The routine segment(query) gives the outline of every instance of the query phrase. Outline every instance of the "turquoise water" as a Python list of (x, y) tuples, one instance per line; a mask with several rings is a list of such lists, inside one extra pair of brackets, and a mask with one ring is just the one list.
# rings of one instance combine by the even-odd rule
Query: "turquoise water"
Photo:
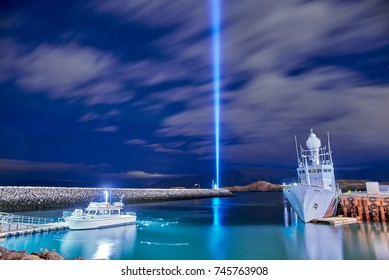
[[(153, 259), (157, 260), (170, 259), (213, 259), (217, 260), (240, 259), (274, 259), (389, 259), (389, 236), (387, 223), (367, 223), (339, 226), (304, 224), (297, 220), (295, 215), (281, 193), (237, 193), (235, 198), (215, 198), (127, 205), (126, 210), (138, 212), (138, 221), (136, 225), (97, 230), (75, 231), (63, 231), (16, 237), (0, 240), (0, 245), (13, 250), (25, 250), (29, 252), (36, 252), (44, 248), (50, 250), (54, 249), (68, 259), (79, 257), (90, 259), (107, 259), (138, 260)], [(63, 210), (25, 212), (22, 214), (59, 218)]]

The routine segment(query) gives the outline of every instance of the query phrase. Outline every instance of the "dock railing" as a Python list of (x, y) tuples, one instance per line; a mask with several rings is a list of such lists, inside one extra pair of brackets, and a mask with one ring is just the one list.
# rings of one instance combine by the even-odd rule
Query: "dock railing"
[(15, 230), (33, 228), (38, 227), (42, 225), (49, 224), (56, 222), (56, 220), (52, 218), (47, 218), (27, 216), (15, 215), (11, 213), (0, 212), (0, 232), (3, 232)]

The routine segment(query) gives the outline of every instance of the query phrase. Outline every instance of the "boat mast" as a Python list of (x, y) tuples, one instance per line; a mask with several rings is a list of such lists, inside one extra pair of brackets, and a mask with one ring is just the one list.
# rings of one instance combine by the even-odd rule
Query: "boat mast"
[(301, 162), (300, 159), (298, 152), (298, 146), (297, 139), (296, 135), (294, 137), (295, 139), (296, 153), (297, 158), (298, 162), (299, 167)]
[(330, 145), (330, 140), (329, 131), (327, 131), (328, 143), (328, 150), (330, 162), (331, 165), (333, 165), (332, 158), (332, 151)]

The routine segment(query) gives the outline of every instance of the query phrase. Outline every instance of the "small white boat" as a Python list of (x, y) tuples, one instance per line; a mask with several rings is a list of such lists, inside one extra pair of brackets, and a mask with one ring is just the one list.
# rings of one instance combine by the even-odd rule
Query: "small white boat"
[(119, 202), (110, 203), (108, 202), (91, 202), (85, 210), (80, 209), (76, 209), (72, 212), (68, 211), (64, 211), (63, 216), (65, 221), (71, 230), (96, 229), (134, 224), (136, 221), (136, 213), (130, 212), (122, 212), (124, 205), (122, 201)]

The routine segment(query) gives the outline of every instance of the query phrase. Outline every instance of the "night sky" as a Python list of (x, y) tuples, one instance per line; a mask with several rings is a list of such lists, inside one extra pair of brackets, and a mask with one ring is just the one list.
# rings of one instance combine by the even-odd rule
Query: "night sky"
[[(211, 1), (189, 0), (111, 0), (93, 1), (49, 0), (45, 1), (0, 1), (0, 184), (18, 182), (22, 180), (51, 180), (86, 185), (92, 181), (100, 185), (124, 183), (128, 185), (152, 183), (161, 179), (189, 175), (214, 175), (214, 140), (211, 20)], [(389, 2), (384, 0), (316, 1), (222, 0), (221, 64), (221, 170), (252, 167), (295, 168), (294, 134), (304, 144), (311, 127), (323, 141), (329, 130), (336, 168), (389, 168)]]

